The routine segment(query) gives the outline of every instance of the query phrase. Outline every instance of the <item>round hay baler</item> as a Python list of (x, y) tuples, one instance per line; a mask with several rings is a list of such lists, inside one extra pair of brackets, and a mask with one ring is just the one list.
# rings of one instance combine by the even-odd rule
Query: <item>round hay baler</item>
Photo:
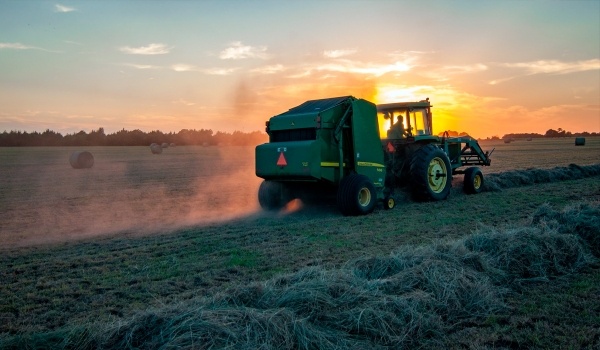
[(585, 138), (583, 137), (579, 137), (575, 138), (575, 145), (578, 146), (584, 146), (585, 144)]

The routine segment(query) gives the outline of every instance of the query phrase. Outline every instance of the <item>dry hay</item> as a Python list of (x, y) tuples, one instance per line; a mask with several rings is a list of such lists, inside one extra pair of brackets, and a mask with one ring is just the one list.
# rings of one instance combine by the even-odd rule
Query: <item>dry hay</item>
[(600, 217), (598, 214), (598, 208), (582, 203), (578, 203), (568, 207), (561, 211), (553, 209), (550, 205), (546, 204), (540, 207), (532, 217), (532, 223), (538, 225), (543, 225), (548, 226), (552, 229), (565, 233), (577, 235), (588, 243), (592, 252), (596, 257), (600, 258)]
[(176, 147), (176, 143), (170, 143), (169, 147)]
[(76, 151), (70, 156), (69, 160), (70, 164), (74, 169), (78, 169), (91, 168), (94, 164), (94, 160), (93, 156), (90, 152), (86, 151)]
[[(141, 312), (132, 317), (108, 324), (100, 323), (85, 328), (75, 327), (69, 333), (47, 334), (63, 344), (74, 345), (78, 348), (189, 348), (283, 349), (401, 348), (440, 346), (443, 337), (464, 323), (483, 320), (492, 313), (503, 309), (506, 294), (530, 284), (548, 282), (551, 278), (576, 273), (597, 263), (593, 255), (600, 255), (597, 244), (600, 233), (600, 209), (597, 205), (579, 204), (560, 211), (546, 205), (539, 208), (528, 224), (508, 229), (484, 228), (459, 240), (439, 242), (426, 246), (405, 246), (387, 256), (362, 258), (352, 261), (337, 269), (311, 267), (273, 278), (267, 281), (232, 287), (219, 295)], [(17, 348), (24, 344), (31, 344), (31, 339), (23, 335), (0, 341), (0, 346)], [(65, 338), (72, 337), (70, 344)]]
[(162, 143), (161, 147), (164, 148), (168, 148), (169, 146), (169, 144), (167, 143)]
[(489, 174), (484, 177), (483, 191), (500, 191), (503, 189), (527, 185), (577, 179), (600, 175), (600, 164), (581, 166), (575, 164), (571, 164), (567, 167), (557, 167), (549, 169), (542, 169), (532, 168), (524, 170), (518, 170)]
[(153, 143), (150, 148), (152, 153), (155, 154), (161, 154), (162, 152), (163, 151), (161, 146), (157, 144)]
[(575, 145), (578, 146), (584, 146), (585, 144), (585, 138), (581, 137), (577, 137), (576, 139), (575, 137)]

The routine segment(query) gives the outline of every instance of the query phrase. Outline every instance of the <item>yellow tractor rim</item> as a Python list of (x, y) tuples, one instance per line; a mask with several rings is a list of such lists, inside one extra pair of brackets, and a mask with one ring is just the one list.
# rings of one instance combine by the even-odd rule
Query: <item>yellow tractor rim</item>
[(395, 202), (393, 198), (389, 198), (387, 202), (387, 207), (391, 209), (392, 208), (394, 207), (395, 203)]
[(473, 184), (475, 189), (479, 189), (482, 183), (482, 179), (480, 175), (478, 174), (477, 174), (474, 179), (474, 183)]
[(366, 206), (370, 203), (371, 199), (371, 193), (368, 188), (364, 187), (359, 191), (358, 198), (359, 204), (364, 207), (365, 206)]
[(438, 193), (442, 192), (446, 186), (447, 181), (447, 170), (445, 162), (440, 157), (435, 157), (430, 161), (428, 169), (428, 182), (430, 187), (433, 192)]

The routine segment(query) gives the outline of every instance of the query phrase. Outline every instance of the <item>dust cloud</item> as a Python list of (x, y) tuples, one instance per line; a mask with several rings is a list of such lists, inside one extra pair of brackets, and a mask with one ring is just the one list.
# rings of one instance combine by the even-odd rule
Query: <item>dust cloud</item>
[(254, 147), (188, 147), (166, 148), (161, 155), (153, 155), (148, 147), (85, 147), (93, 154), (96, 161), (92, 169), (71, 169), (68, 156), (77, 149), (67, 147), (0, 149), (0, 240), (2, 248), (8, 248), (74, 240), (106, 235), (135, 234), (153, 234), (251, 216), (258, 212), (257, 189), (262, 180), (254, 175)]

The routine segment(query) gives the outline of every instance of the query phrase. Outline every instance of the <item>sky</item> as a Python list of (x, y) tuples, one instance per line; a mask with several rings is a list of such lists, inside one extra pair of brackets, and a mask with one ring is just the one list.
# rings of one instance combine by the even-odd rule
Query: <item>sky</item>
[(230, 1), (20, 1), (4, 0), (0, 2), (0, 130), (42, 131), (48, 129), (63, 133), (104, 129), (107, 134), (121, 129), (172, 132), (184, 129), (209, 129), (228, 132), (264, 130), (264, 121), (307, 100), (350, 95), (377, 103), (416, 101), (429, 97), (432, 104), (434, 133), (453, 130), (484, 138), (509, 133), (544, 132), (551, 128), (579, 132), (600, 132), (600, 1)]

